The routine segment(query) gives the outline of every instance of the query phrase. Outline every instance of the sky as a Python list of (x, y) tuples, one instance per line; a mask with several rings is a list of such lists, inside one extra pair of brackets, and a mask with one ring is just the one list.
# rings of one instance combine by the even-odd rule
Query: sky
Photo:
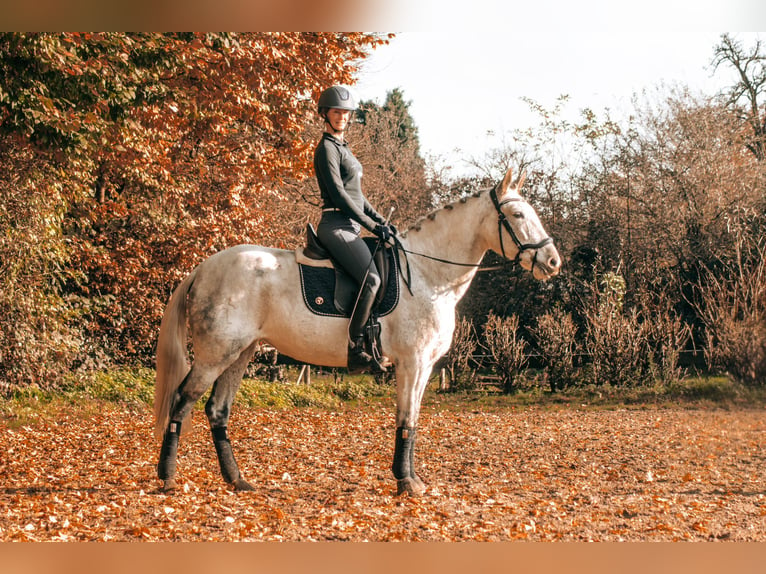
[[(614, 118), (628, 115), (633, 95), (667, 93), (672, 85), (688, 86), (692, 92), (712, 95), (734, 81), (733, 71), (721, 68), (714, 74), (710, 64), (721, 35), (726, 30), (748, 47), (759, 37), (766, 42), (766, 32), (735, 32), (757, 26), (766, 29), (766, 8), (749, 0), (698, 0), (690, 4), (703, 16), (686, 18), (681, 4), (670, 0), (646, 0), (642, 3), (593, 0), (582, 2), (489, 2), (485, 0), (421, 0), (390, 22), (396, 35), (389, 44), (378, 48), (364, 64), (355, 89), (361, 99), (383, 103), (388, 91), (400, 87), (419, 130), (421, 150), (425, 155), (442, 159), (457, 171), (471, 171), (465, 160), (482, 157), (491, 147), (500, 145), (503, 134), (539, 123), (522, 98), (530, 98), (549, 110), (564, 93), (570, 98), (565, 108), (565, 118), (575, 120), (586, 106), (599, 113), (608, 108)], [(683, 29), (672, 26), (672, 16), (685, 23)], [(378, 16), (378, 31), (386, 21)]]

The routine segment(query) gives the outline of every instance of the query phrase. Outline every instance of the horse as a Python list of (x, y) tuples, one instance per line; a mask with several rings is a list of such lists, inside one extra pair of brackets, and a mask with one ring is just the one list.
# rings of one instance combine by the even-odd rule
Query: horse
[[(310, 312), (302, 300), (296, 251), (240, 244), (212, 255), (191, 271), (173, 292), (162, 317), (156, 351), (155, 436), (163, 440), (156, 472), (166, 492), (176, 488), (177, 453), (182, 424), (200, 397), (212, 386), (205, 408), (223, 479), (236, 490), (255, 490), (240, 474), (227, 433), (231, 407), (247, 367), (256, 350), (265, 343), (299, 362), (328, 367), (345, 367), (347, 360), (347, 318), (319, 316)], [(406, 258), (409, 280), (394, 311), (380, 318), (382, 350), (396, 372), (396, 423), (392, 470), (397, 486), (397, 494), (421, 495), (427, 488), (416, 471), (414, 453), (421, 402), (435, 363), (449, 350), (456, 322), (454, 309), (469, 287), (488, 249), (514, 261), (542, 282), (558, 274), (561, 264), (559, 254), (535, 211), (520, 193), (524, 173), (514, 185), (511, 168), (498, 184), (437, 209), (399, 236), (396, 249)], [(193, 362), (189, 366), (187, 334), (192, 338)]]

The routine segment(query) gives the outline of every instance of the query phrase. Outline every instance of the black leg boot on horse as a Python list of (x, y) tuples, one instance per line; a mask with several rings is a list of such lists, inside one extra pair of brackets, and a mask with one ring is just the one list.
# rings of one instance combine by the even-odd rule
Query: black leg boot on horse
[(408, 494), (412, 496), (419, 496), (425, 492), (425, 485), (415, 471), (414, 464), (414, 453), (417, 431), (416, 427), (397, 427), (396, 432), (394, 459), (392, 466), (392, 471), (397, 481), (397, 495)]
[(360, 292), (349, 323), (348, 364), (348, 371), (352, 374), (367, 372), (374, 374), (379, 374), (387, 372), (386, 368), (376, 357), (377, 352), (372, 348), (373, 343), (370, 339), (365, 337), (365, 331), (380, 283), (378, 275), (368, 274)]
[(179, 441), (181, 430), (181, 421), (171, 421), (164, 434), (157, 470), (158, 477), (165, 482), (161, 490), (170, 491), (174, 490), (176, 486), (177, 456)]
[(233, 453), (230, 441), (228, 437), (227, 427), (216, 427), (211, 429), (215, 448), (218, 457), (220, 469), (223, 477), (225, 481), (239, 491), (254, 491), (255, 489), (252, 485), (243, 479), (241, 475)]

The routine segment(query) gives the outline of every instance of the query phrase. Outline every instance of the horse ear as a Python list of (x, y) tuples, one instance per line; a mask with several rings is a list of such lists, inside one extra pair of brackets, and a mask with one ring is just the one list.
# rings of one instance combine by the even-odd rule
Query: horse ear
[(511, 185), (512, 179), (512, 168), (509, 168), (505, 175), (501, 184), (501, 195), (505, 193)]
[(524, 182), (525, 182), (526, 178), (527, 175), (526, 170), (523, 170), (516, 186), (516, 190), (520, 193), (520, 191)]

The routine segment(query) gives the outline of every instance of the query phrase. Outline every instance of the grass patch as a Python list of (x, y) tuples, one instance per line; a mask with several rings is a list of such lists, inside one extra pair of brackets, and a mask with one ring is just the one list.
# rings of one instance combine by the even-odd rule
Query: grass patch
[(736, 408), (766, 408), (766, 387), (745, 386), (725, 376), (703, 376), (690, 378), (666, 385), (660, 384), (653, 386), (621, 387), (606, 385), (592, 385), (573, 387), (553, 393), (539, 386), (518, 391), (512, 394), (502, 394), (498, 388), (496, 392), (483, 391), (446, 393), (429, 392), (425, 395), (424, 404), (449, 406), (453, 405), (457, 408), (521, 408), (531, 406), (542, 408), (574, 407), (579, 408), (641, 408), (648, 407), (715, 408), (731, 409)]
[(748, 386), (738, 383), (727, 377), (719, 376), (717, 377), (696, 377), (668, 385), (666, 393), (669, 400), (704, 402), (720, 405), (745, 406), (761, 407), (766, 406), (766, 387), (760, 386)]
[[(725, 377), (704, 376), (691, 378), (667, 385), (645, 386), (629, 388), (605, 385), (570, 388), (553, 394), (541, 386), (532, 386), (508, 395), (486, 389), (480, 392), (467, 391), (448, 393), (438, 391), (438, 380), (434, 377), (425, 394), (423, 407), (474, 410), (534, 407), (539, 408), (642, 408), (653, 407), (710, 408), (766, 408), (766, 387), (745, 386)], [(11, 428), (33, 423), (38, 420), (55, 419), (67, 416), (89, 417), (105, 409), (152, 409), (155, 375), (153, 370), (144, 368), (124, 368), (71, 377), (56, 391), (30, 387), (16, 391), (9, 396), (0, 399), (0, 418)], [(394, 384), (379, 384), (373, 377), (362, 375), (337, 377), (332, 374), (314, 374), (310, 385), (296, 384), (297, 372), (290, 369), (287, 374), (287, 382), (272, 383), (257, 379), (245, 379), (235, 399), (236, 406), (247, 408), (315, 408), (333, 410), (377, 403), (383, 400), (393, 404), (396, 393)], [(196, 404), (197, 410), (203, 410), (207, 395)]]
[[(155, 370), (144, 368), (122, 368), (74, 376), (68, 379), (56, 390), (45, 390), (35, 387), (29, 387), (17, 390), (5, 397), (0, 397), (0, 416), (10, 427), (18, 427), (39, 420), (60, 418), (60, 415), (76, 413), (83, 417), (90, 416), (105, 408), (132, 409), (151, 409), (154, 395)], [(287, 374), (287, 381), (272, 383), (256, 379), (245, 379), (236, 396), (234, 404), (248, 408), (303, 408), (307, 407), (334, 410), (346, 405), (352, 406), (364, 401), (377, 400), (396, 395), (393, 385), (378, 384), (373, 377), (363, 375), (336, 377), (332, 374), (314, 375), (310, 385), (296, 384), (297, 372), (293, 373), (291, 368)], [(203, 410), (210, 390), (195, 405), (196, 410)]]
[(310, 385), (281, 382), (271, 383), (253, 379), (244, 380), (235, 400), (236, 404), (254, 408), (262, 407), (273, 408), (312, 407), (330, 409), (336, 409), (346, 404), (354, 404), (367, 399), (380, 398), (393, 395), (394, 391), (393, 387), (376, 383), (372, 377), (360, 376), (347, 376), (337, 380), (331, 374), (322, 376), (314, 376)]
[(121, 368), (108, 371), (100, 371), (74, 378), (65, 385), (64, 394), (74, 397), (121, 404), (149, 404), (153, 403), (155, 374), (154, 369), (142, 368), (131, 369), (127, 368)]
[(108, 371), (74, 375), (63, 381), (58, 390), (42, 389), (32, 386), (16, 390), (6, 397), (0, 397), (0, 415), (10, 427), (19, 427), (39, 420), (60, 418), (74, 413), (83, 418), (91, 416), (106, 408), (133, 409), (152, 404), (154, 388), (154, 371), (146, 368), (122, 368)]

